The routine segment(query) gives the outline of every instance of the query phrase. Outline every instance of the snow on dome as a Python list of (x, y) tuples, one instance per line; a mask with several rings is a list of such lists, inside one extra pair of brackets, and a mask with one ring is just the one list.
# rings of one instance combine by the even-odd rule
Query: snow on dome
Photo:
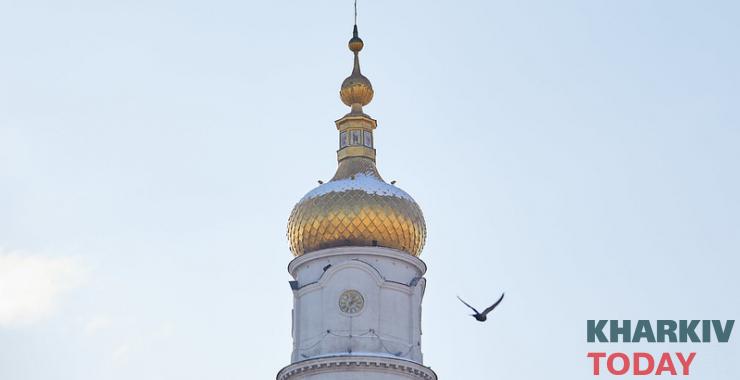
[(351, 190), (361, 190), (369, 194), (385, 196), (393, 196), (406, 199), (414, 202), (413, 198), (407, 193), (399, 188), (386, 183), (374, 176), (362, 173), (356, 175), (352, 178), (335, 180), (323, 184), (310, 191), (300, 200), (302, 201), (314, 198), (332, 192), (343, 192)]

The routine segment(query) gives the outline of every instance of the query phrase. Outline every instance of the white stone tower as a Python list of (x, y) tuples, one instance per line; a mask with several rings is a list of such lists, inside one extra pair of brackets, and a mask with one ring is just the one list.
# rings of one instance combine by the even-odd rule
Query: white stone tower
[(351, 75), (342, 82), (340, 93), (341, 100), (351, 108), (350, 113), (335, 122), (339, 133), (338, 168), (334, 177), (305, 195), (294, 208), (288, 221), (288, 237), (291, 250), (296, 257), (289, 265), (288, 270), (295, 280), (290, 282), (294, 297), (292, 325), (293, 347), (290, 364), (278, 372), (276, 380), (360, 380), (437, 379), (436, 374), (423, 364), (421, 348), (421, 305), (425, 287), (425, 265), (417, 256), (421, 253), (426, 237), (426, 228), (421, 209), (407, 193), (382, 179), (376, 168), (373, 131), (378, 124), (361, 109), (372, 100), (373, 90), (370, 81), (360, 73), (359, 54), (363, 47), (356, 25), (348, 47), (354, 54), (354, 67)]

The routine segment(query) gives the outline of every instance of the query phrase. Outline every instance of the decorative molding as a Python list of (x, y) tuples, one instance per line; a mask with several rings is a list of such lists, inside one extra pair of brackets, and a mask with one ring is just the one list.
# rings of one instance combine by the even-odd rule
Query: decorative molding
[(320, 373), (350, 371), (357, 369), (361, 369), (372, 372), (374, 370), (385, 372), (390, 372), (402, 374), (411, 379), (428, 380), (437, 380), (437, 377), (433, 370), (418, 363), (406, 360), (392, 358), (388, 357), (364, 355), (342, 355), (304, 360), (285, 367), (276, 375), (276, 380), (284, 380), (299, 379), (305, 376), (314, 375)]
[(388, 281), (381, 275), (380, 271), (372, 265), (358, 259), (352, 259), (339, 264), (333, 265), (328, 269), (324, 271), (318, 281), (310, 283), (293, 290), (296, 297), (300, 297), (310, 292), (322, 289), (332, 278), (336, 274), (341, 271), (350, 268), (354, 268), (365, 272), (375, 281), (376, 285), (380, 288), (392, 289), (409, 295), (413, 295), (415, 287), (405, 284), (393, 281)]
[(389, 248), (381, 247), (371, 247), (349, 246), (347, 247), (341, 247), (329, 248), (304, 254), (294, 259), (289, 263), (288, 268), (289, 273), (295, 278), (296, 277), (295, 270), (302, 265), (310, 261), (336, 256), (357, 255), (363, 255), (387, 257), (404, 262), (417, 268), (420, 272), (421, 277), (427, 270), (426, 264), (420, 259), (405, 252)]

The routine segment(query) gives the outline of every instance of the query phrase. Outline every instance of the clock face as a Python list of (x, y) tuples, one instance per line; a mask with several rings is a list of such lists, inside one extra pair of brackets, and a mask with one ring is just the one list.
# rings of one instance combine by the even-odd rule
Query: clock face
[(342, 293), (339, 298), (339, 306), (341, 311), (345, 313), (351, 314), (355, 314), (360, 312), (364, 305), (364, 299), (361, 293), (355, 290), (347, 290)]

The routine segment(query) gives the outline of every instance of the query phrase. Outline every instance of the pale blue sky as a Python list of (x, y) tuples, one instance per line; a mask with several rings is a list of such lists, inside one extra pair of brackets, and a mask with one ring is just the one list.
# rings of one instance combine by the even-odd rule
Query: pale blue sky
[[(692, 370), (695, 379), (730, 380), (740, 377), (738, 336), (724, 345), (597, 345), (585, 343), (586, 319), (737, 319), (739, 315), (740, 185), (740, 53), (740, 3), (734, 1), (624, 0), (409, 2), (375, 0), (359, 3), (363, 72), (373, 83), (376, 98), (365, 110), (380, 122), (375, 135), (380, 172), (415, 197), (425, 213), (430, 238), (421, 257), (429, 266), (423, 321), (425, 362), (443, 379), (592, 379), (587, 351), (698, 351)], [(286, 267), (291, 258), (285, 238), (286, 220), (295, 201), (334, 172), (337, 133), (332, 122), (348, 111), (338, 98), (339, 84), (350, 72), (351, 1), (1, 1), (0, 11), (0, 268), (26, 268), (4, 278), (6, 287), (33, 290), (12, 302), (0, 299), (0, 380), (132, 380), (269, 379), (289, 361), (291, 295)], [(483, 306), (503, 290), (508, 296), (488, 324), (475, 323), (454, 295)]]

